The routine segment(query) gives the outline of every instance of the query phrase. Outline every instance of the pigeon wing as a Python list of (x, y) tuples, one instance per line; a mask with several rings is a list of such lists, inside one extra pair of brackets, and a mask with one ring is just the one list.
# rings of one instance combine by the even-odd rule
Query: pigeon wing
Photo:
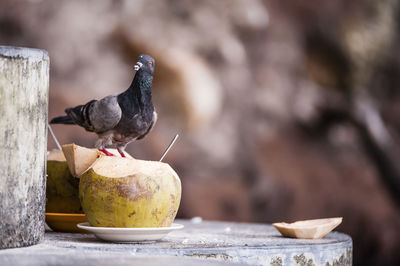
[(102, 133), (111, 129), (115, 127), (119, 122), (121, 118), (122, 112), (117, 100), (117, 95), (112, 95), (104, 98), (93, 103), (88, 110), (88, 114), (90, 122), (93, 128), (96, 133)]

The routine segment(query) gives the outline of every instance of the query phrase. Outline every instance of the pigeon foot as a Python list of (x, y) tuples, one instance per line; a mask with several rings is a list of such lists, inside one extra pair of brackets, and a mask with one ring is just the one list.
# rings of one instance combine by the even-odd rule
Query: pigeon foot
[(115, 156), (115, 155), (109, 152), (104, 148), (103, 149), (99, 149), (99, 151), (100, 151), (107, 155), (108, 156)]
[(117, 149), (122, 158), (126, 158), (126, 157), (124, 153), (124, 147), (117, 147)]

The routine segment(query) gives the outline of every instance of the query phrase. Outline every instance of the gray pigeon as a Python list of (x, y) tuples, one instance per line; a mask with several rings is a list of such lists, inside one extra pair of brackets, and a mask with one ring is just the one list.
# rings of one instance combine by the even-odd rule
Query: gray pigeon
[(65, 109), (67, 115), (54, 118), (49, 122), (52, 124), (73, 124), (78, 125), (91, 132), (95, 132), (100, 138), (96, 143), (96, 147), (107, 155), (112, 156), (105, 148), (110, 146), (117, 148), (122, 157), (125, 157), (124, 151), (128, 143), (145, 137), (153, 127), (157, 120), (157, 114), (152, 103), (152, 83), (155, 64), (154, 59), (148, 55), (140, 55), (134, 69), (137, 71), (129, 88), (121, 94), (108, 96), (100, 100), (93, 100), (85, 104), (70, 108)]

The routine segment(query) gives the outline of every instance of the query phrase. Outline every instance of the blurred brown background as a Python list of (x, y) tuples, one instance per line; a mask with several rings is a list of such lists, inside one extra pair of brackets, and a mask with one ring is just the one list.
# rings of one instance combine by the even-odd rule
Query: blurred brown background
[[(165, 159), (178, 171), (183, 183), (183, 198), (178, 217), (189, 218), (200, 215), (204, 219), (267, 223), (302, 219), (343, 216), (343, 224), (337, 229), (352, 235), (354, 242), (354, 265), (400, 265), (400, 154), (399, 150), (400, 122), (400, 52), (399, 32), (400, 11), (397, 0), (318, 1), (314, 0), (277, 1), (270, 0), (182, 1), (117, 0), (81, 1), (2, 0), (0, 4), (0, 44), (41, 48), (49, 51), (51, 62), (49, 117), (60, 115), (65, 108), (126, 90), (134, 75), (133, 66), (139, 53), (148, 53), (156, 59), (156, 65), (153, 98), (160, 117), (153, 131), (143, 140), (129, 145), (127, 151), (136, 158), (157, 160), (175, 133), (180, 133), (181, 138)], [(75, 126), (53, 126), (59, 141), (93, 147), (95, 136)], [(55, 148), (54, 142), (49, 138), (49, 149)]]

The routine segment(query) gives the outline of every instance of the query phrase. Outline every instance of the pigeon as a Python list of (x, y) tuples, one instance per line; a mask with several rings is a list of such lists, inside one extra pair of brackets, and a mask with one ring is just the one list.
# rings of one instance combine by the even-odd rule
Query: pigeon
[(125, 91), (117, 95), (111, 95), (99, 100), (92, 100), (85, 104), (70, 108), (65, 109), (66, 116), (61, 116), (53, 118), (49, 124), (74, 124), (82, 127), (87, 131), (96, 133), (99, 138), (95, 146), (102, 152), (109, 156), (113, 156), (113, 154), (107, 151), (105, 147), (116, 147), (121, 156), (125, 157), (124, 151), (128, 143), (133, 141), (142, 139), (150, 132), (157, 120), (157, 114), (152, 102), (152, 84), (155, 61), (151, 56), (143, 54), (139, 56), (138, 60), (134, 67), (136, 73), (130, 87)]

